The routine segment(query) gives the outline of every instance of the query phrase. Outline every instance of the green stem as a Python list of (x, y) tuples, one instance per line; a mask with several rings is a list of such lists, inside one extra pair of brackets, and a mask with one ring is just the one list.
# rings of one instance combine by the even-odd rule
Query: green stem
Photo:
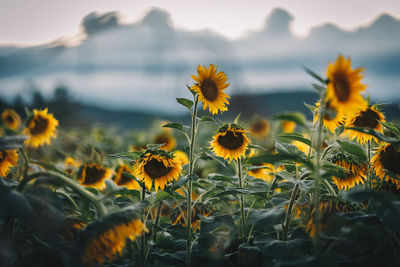
[[(297, 183), (294, 187), (292, 192), (290, 198), (287, 211), (285, 216), (285, 220), (283, 225), (283, 229), (282, 240), (285, 241), (287, 240), (288, 231), (290, 223), (290, 217), (293, 207), (294, 203), (296, 199), (298, 188), (299, 190), (299, 184)], [(296, 181), (298, 178), (298, 167), (296, 162), (295, 161), (296, 173)]]
[(28, 174), (29, 163), (23, 148), (22, 149), (21, 147), (20, 152), (24, 160), (24, 164), (23, 179), (27, 179), (25, 178), (29, 175)]
[(191, 227), (192, 213), (192, 201), (191, 197), (192, 193), (192, 181), (190, 177), (194, 171), (194, 149), (195, 145), (196, 125), (197, 113), (198, 101), (198, 97), (196, 94), (194, 104), (192, 115), (191, 134), (190, 139), (189, 162), (189, 177), (187, 187), (187, 213), (186, 230), (187, 234), (186, 251), (186, 267), (191, 267), (191, 259), (192, 231)]
[[(140, 238), (140, 247), (141, 265), (142, 267), (146, 266), (146, 258), (145, 237), (145, 233), (143, 232)], [(146, 189), (144, 185), (142, 185), (140, 197), (140, 200), (143, 201), (145, 200), (145, 195)], [(142, 220), (145, 225), (146, 223), (145, 208), (144, 210), (143, 208), (142, 215)]]
[[(244, 195), (242, 194), (240, 194), (240, 207), (242, 226), (242, 233), (243, 243), (247, 242), (246, 241), (246, 236), (245, 223), (245, 219), (244, 204), (245, 206), (244, 199)], [(241, 163), (241, 159), (238, 159), (237, 161), (238, 169), (239, 187), (240, 188), (242, 189), (243, 188), (242, 169)]]
[(323, 182), (326, 188), (327, 188), (331, 195), (336, 196), (337, 196), (337, 195), (334, 189), (329, 182), (325, 179), (323, 179)]
[(371, 159), (371, 142), (369, 139), (367, 146), (367, 162), (368, 160), (367, 165), (367, 179), (369, 183), (369, 190), (372, 190), (372, 177), (370, 171), (371, 173), (371, 167), (370, 163)]

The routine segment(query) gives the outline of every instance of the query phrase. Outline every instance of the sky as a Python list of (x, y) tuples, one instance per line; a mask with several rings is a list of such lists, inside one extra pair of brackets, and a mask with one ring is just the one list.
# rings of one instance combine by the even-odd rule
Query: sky
[(351, 30), (361, 25), (367, 25), (379, 14), (386, 12), (400, 19), (400, 0), (245, 0), (205, 0), (199, 1), (183, 0), (49, 0), (0, 0), (0, 44), (27, 45), (34, 45), (48, 42), (56, 39), (74, 36), (81, 32), (80, 23), (83, 17), (93, 11), (103, 12), (118, 11), (122, 14), (125, 23), (132, 23), (140, 20), (151, 7), (160, 7), (171, 13), (174, 26), (182, 29), (191, 30), (211, 29), (231, 39), (238, 38), (250, 30), (259, 30), (263, 25), (266, 17), (274, 8), (279, 7), (283, 8), (290, 12), (295, 18), (292, 25), (292, 31), (299, 36), (306, 36), (310, 29), (314, 26), (329, 22), (334, 23), (347, 30)]

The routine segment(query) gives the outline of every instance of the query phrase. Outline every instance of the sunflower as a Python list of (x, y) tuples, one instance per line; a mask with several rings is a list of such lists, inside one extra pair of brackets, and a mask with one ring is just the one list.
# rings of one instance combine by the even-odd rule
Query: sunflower
[(83, 254), (82, 261), (85, 266), (93, 266), (96, 262), (101, 265), (102, 265), (106, 257), (111, 263), (116, 255), (120, 255), (126, 245), (126, 239), (134, 240), (143, 233), (148, 231), (148, 230), (143, 222), (139, 220), (137, 216), (133, 210), (124, 210), (117, 212), (111, 213), (88, 225), (84, 230), (82, 236)]
[(268, 120), (264, 119), (258, 119), (250, 125), (249, 130), (250, 134), (254, 137), (258, 139), (262, 139), (266, 137), (268, 135), (269, 131), (269, 124)]
[[(380, 122), (385, 122), (385, 118), (383, 114), (373, 107), (367, 106), (366, 108), (358, 112), (345, 123), (346, 127), (362, 127), (368, 129), (372, 129), (379, 132), (383, 134), (383, 128)], [(377, 142), (379, 141), (376, 138), (368, 134), (364, 134), (364, 133), (352, 130), (347, 130), (348, 133), (351, 140), (356, 139), (360, 144), (364, 144), (369, 141), (373, 139)]]
[(259, 168), (254, 168), (250, 170), (248, 174), (253, 177), (256, 178), (264, 180), (269, 183), (271, 183), (275, 177), (275, 174), (283, 170), (284, 168), (285, 167), (281, 165), (276, 168), (275, 167), (273, 164), (267, 163), (263, 163), (259, 165), (261, 167)]
[(111, 177), (112, 171), (109, 169), (96, 163), (87, 163), (80, 167), (78, 175), (78, 181), (81, 185), (89, 187), (92, 187), (100, 189), (100, 190), (105, 188), (105, 180)]
[(2, 119), (6, 127), (12, 130), (17, 130), (21, 125), (21, 119), (19, 115), (12, 109), (7, 109), (3, 111), (2, 115)]
[(353, 188), (357, 184), (363, 184), (366, 179), (367, 165), (359, 163), (354, 160), (350, 157), (346, 156), (343, 154), (336, 154), (329, 160), (333, 163), (345, 169), (343, 175), (337, 176), (332, 176), (333, 183), (335, 183), (339, 190), (345, 190)]
[(0, 176), (3, 177), (7, 177), (8, 173), (10, 172), (10, 168), (18, 165), (18, 157), (17, 150), (3, 150), (1, 151), (0, 152)]
[(26, 128), (23, 133), (31, 137), (25, 141), (28, 146), (35, 148), (44, 144), (50, 144), (50, 138), (56, 138), (57, 134), (56, 129), (58, 125), (58, 120), (55, 119), (52, 114), (48, 114), (48, 109), (46, 109), (39, 111), (35, 109), (33, 115), (28, 119)]
[(225, 159), (229, 159), (229, 163), (234, 159), (238, 159), (243, 156), (244, 156), (250, 142), (250, 141), (246, 135), (247, 131), (242, 128), (236, 124), (226, 124), (218, 130), (216, 135), (214, 135), (212, 140), (210, 144), (213, 151), (216, 155), (224, 158)]
[[(192, 211), (191, 224), (191, 228), (195, 230), (193, 231), (200, 230), (200, 226), (201, 222), (199, 215), (206, 216), (204, 217), (209, 217), (210, 213), (205, 207), (201, 206), (195, 206)], [(180, 224), (185, 227), (186, 225), (187, 211), (186, 205), (181, 205), (181, 207), (177, 207), (172, 211), (171, 216), (172, 225), (175, 225)]]
[(114, 182), (119, 186), (123, 186), (129, 189), (135, 190), (139, 190), (140, 186), (138, 182), (133, 178), (132, 178), (124, 173), (125, 172), (134, 175), (134, 171), (127, 165), (123, 164), (117, 167), (115, 176), (113, 178)]
[[(341, 125), (345, 123), (345, 115), (338, 109), (333, 106), (332, 106), (330, 101), (329, 100), (326, 104), (326, 111), (322, 119), (323, 121), (323, 125), (329, 130), (333, 133), (336, 128)], [(318, 114), (314, 117), (314, 121), (315, 123), (318, 119)], [(316, 103), (316, 106), (319, 107), (319, 103)]]
[(399, 189), (400, 187), (400, 149), (392, 144), (387, 144), (378, 148), (378, 149), (372, 159), (372, 166), (375, 171), (376, 176), (378, 176), (381, 180), (386, 182), (390, 181), (395, 184), (396, 184)]
[(204, 110), (208, 107), (210, 113), (215, 114), (219, 111), (223, 112), (228, 110), (227, 106), (229, 103), (228, 98), (231, 98), (223, 91), (231, 84), (227, 83), (227, 75), (223, 72), (218, 72), (214, 65), (211, 63), (208, 69), (204, 66), (199, 65), (197, 68), (197, 72), (198, 76), (192, 75), (193, 80), (197, 83), (189, 89), (197, 93), (199, 101), (202, 101)]
[(350, 115), (350, 116), (359, 110), (365, 107), (366, 103), (360, 92), (365, 90), (367, 86), (361, 83), (363, 68), (353, 69), (351, 67), (351, 58), (346, 59), (341, 55), (339, 55), (335, 63), (336, 64), (329, 63), (326, 73), (328, 80), (326, 95), (326, 100), (332, 107), (345, 115)]
[(283, 132), (287, 133), (291, 133), (295, 130), (296, 126), (296, 123), (293, 121), (283, 121), (281, 125)]
[(189, 163), (189, 161), (188, 157), (186, 153), (180, 150), (176, 150), (174, 153), (174, 156), (177, 161), (180, 161), (182, 166)]
[(135, 172), (136, 176), (144, 182), (147, 189), (150, 190), (153, 184), (157, 193), (159, 186), (163, 191), (166, 185), (174, 180), (178, 180), (179, 176), (181, 173), (181, 162), (175, 159), (171, 153), (166, 151), (160, 150), (151, 150), (149, 149), (142, 154)]
[(66, 157), (64, 161), (64, 169), (67, 174), (72, 175), (75, 169), (76, 168), (80, 166), (80, 162), (71, 157)]
[(153, 142), (156, 144), (165, 144), (159, 149), (163, 149), (169, 151), (170, 151), (175, 148), (176, 144), (176, 141), (172, 134), (167, 130), (163, 130), (163, 131), (159, 133), (154, 137)]

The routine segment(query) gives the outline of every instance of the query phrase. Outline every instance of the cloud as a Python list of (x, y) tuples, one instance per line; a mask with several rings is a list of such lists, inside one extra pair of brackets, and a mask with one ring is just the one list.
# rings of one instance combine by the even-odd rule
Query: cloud
[(82, 19), (81, 25), (84, 31), (87, 35), (91, 35), (102, 31), (120, 26), (119, 21), (119, 13), (117, 12), (110, 12), (102, 14), (100, 14), (96, 12), (91, 12)]

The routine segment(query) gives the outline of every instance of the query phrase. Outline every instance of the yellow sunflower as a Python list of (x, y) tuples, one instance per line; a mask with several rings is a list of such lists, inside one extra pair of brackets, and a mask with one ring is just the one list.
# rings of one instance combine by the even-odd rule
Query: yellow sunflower
[(294, 131), (296, 127), (296, 123), (293, 121), (283, 121), (281, 126), (283, 131), (283, 132), (287, 133), (291, 133), (294, 132)]
[(246, 134), (247, 131), (242, 128), (236, 124), (226, 124), (218, 130), (216, 135), (214, 135), (212, 140), (210, 144), (213, 152), (218, 156), (222, 157), (225, 159), (229, 159), (229, 163), (234, 159), (238, 159), (243, 156), (244, 156), (250, 142)]
[(10, 172), (10, 168), (18, 165), (18, 157), (17, 150), (3, 150), (1, 151), (0, 152), (0, 176), (3, 177), (7, 177), (8, 173)]
[(140, 186), (138, 182), (134, 179), (125, 174), (124, 173), (124, 172), (134, 175), (134, 171), (127, 165), (123, 164), (119, 166), (118, 166), (116, 170), (116, 172), (114, 178), (113, 178), (115, 183), (119, 186), (123, 186), (129, 189), (134, 190), (139, 190), (140, 188)]
[(215, 114), (219, 111), (223, 112), (228, 110), (227, 106), (229, 103), (228, 98), (231, 98), (223, 91), (231, 84), (226, 83), (227, 79), (227, 75), (223, 72), (218, 72), (214, 65), (210, 64), (209, 68), (199, 65), (197, 68), (197, 72), (198, 76), (192, 75), (193, 80), (197, 83), (189, 89), (197, 93), (199, 101), (202, 101), (204, 110), (208, 107), (210, 113)]
[(64, 161), (64, 168), (65, 172), (71, 175), (74, 173), (75, 168), (76, 168), (80, 166), (80, 162), (71, 157), (66, 157)]
[(82, 166), (81, 167), (78, 174), (78, 181), (81, 185), (89, 187), (93, 187), (101, 190), (105, 188), (105, 180), (111, 177), (112, 171), (109, 169), (96, 163), (87, 163)]
[[(345, 115), (338, 109), (333, 106), (332, 106), (330, 101), (329, 100), (326, 104), (326, 112), (322, 118), (324, 127), (325, 127), (333, 133), (336, 128), (341, 125), (345, 123)], [(318, 120), (318, 114), (314, 117), (314, 122)], [(319, 107), (319, 103), (316, 103), (316, 106)]]
[(165, 144), (159, 149), (163, 149), (169, 151), (170, 151), (176, 147), (176, 141), (172, 134), (167, 130), (163, 130), (163, 131), (159, 133), (154, 137), (153, 142), (156, 144)]
[[(193, 231), (200, 230), (201, 221), (199, 215), (206, 216), (204, 217), (208, 217), (210, 216), (210, 212), (204, 207), (199, 207), (195, 206), (192, 211), (191, 226), (191, 228), (195, 230)], [(187, 218), (187, 209), (185, 205), (180, 206), (182, 207), (177, 207), (172, 211), (171, 216), (172, 225), (174, 225), (181, 224), (184, 228), (186, 225), (185, 218)]]
[(275, 167), (273, 164), (267, 163), (263, 163), (259, 165), (261, 167), (259, 168), (255, 168), (250, 170), (248, 174), (253, 177), (256, 178), (264, 180), (269, 183), (270, 183), (274, 180), (275, 176), (275, 174), (283, 170), (284, 168), (285, 167), (281, 165), (276, 168)]
[(378, 148), (378, 149), (372, 159), (372, 166), (374, 170), (376, 175), (383, 181), (389, 182), (389, 180), (393, 183), (397, 185), (398, 188), (400, 188), (400, 149), (392, 144), (387, 144)]
[(125, 248), (127, 239), (134, 240), (148, 230), (143, 222), (138, 219), (136, 215), (129, 214), (129, 210), (121, 212), (111, 213), (101, 218), (101, 219), (90, 224), (84, 229), (84, 238), (82, 241), (84, 248), (82, 261), (84, 266), (92, 266), (96, 263), (102, 265), (106, 257), (110, 263), (114, 260), (115, 255), (121, 255), (124, 248)]
[(2, 119), (6, 127), (12, 130), (17, 130), (21, 125), (21, 119), (19, 115), (12, 109), (7, 109), (3, 111), (2, 115)]
[(343, 176), (338, 177), (332, 176), (333, 183), (335, 183), (339, 190), (345, 190), (353, 188), (357, 183), (357, 185), (365, 183), (366, 177), (367, 168), (366, 164), (360, 164), (354, 161), (348, 159), (335, 157), (335, 159), (331, 162), (341, 167), (346, 169), (344, 172)]
[(269, 131), (269, 124), (268, 120), (264, 119), (258, 119), (250, 125), (249, 129), (250, 135), (258, 139), (262, 139), (266, 137), (268, 135)]
[(56, 138), (57, 134), (56, 129), (58, 125), (58, 121), (54, 118), (52, 114), (48, 114), (48, 109), (46, 109), (39, 111), (35, 109), (33, 115), (28, 119), (26, 128), (23, 133), (31, 137), (25, 141), (28, 146), (35, 148), (44, 144), (50, 144), (50, 138)]
[(180, 150), (176, 150), (174, 153), (174, 156), (177, 161), (180, 161), (182, 166), (189, 163), (189, 161), (188, 157), (186, 153)]
[(364, 99), (360, 93), (365, 90), (367, 86), (361, 83), (363, 68), (352, 69), (351, 64), (351, 58), (346, 59), (341, 55), (339, 55), (335, 63), (336, 64), (329, 63), (326, 73), (328, 80), (326, 95), (326, 101), (330, 103), (331, 107), (345, 115), (351, 115), (355, 113), (359, 110), (365, 107), (366, 104)]
[[(383, 114), (373, 107), (367, 106), (366, 108), (358, 112), (352, 117), (348, 119), (346, 123), (346, 127), (361, 127), (374, 130), (379, 132), (383, 134), (383, 128), (380, 122), (385, 122), (385, 118)], [(377, 142), (379, 141), (371, 135), (352, 130), (346, 130), (351, 140), (356, 139), (360, 144), (364, 144), (373, 139)]]
[(175, 159), (172, 154), (166, 151), (160, 150), (148, 150), (142, 154), (135, 172), (136, 176), (144, 182), (147, 189), (150, 190), (153, 184), (157, 193), (159, 187), (163, 191), (166, 185), (174, 180), (178, 180), (179, 176), (181, 173), (181, 162)]

